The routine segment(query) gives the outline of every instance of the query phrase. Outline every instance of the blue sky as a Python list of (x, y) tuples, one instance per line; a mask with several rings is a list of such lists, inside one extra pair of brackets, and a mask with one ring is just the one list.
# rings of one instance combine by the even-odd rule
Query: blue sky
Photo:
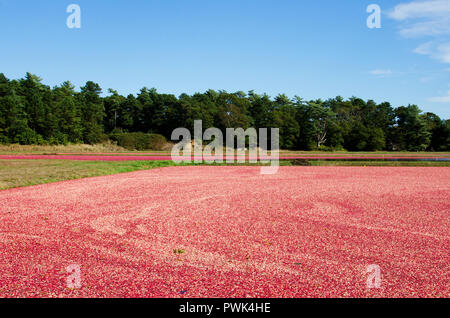
[[(39, 0), (0, 0), (0, 70), (9, 78), (21, 78), (28, 71), (42, 77), (44, 83), (53, 86), (69, 80), (78, 87), (91, 80), (99, 83), (105, 92), (112, 87), (122, 94), (136, 93), (144, 86), (157, 88), (159, 92), (179, 94), (201, 92), (211, 88), (217, 89), (265, 92), (272, 96), (282, 92), (292, 97), (298, 95), (306, 99), (355, 96), (380, 102), (389, 101), (395, 106), (417, 104), (425, 111), (432, 111), (444, 118), (450, 118), (450, 0), (373, 0), (369, 1), (355, 0), (277, 0), (114, 0)], [(372, 3), (378, 4), (382, 10), (382, 29), (368, 29), (366, 7)], [(81, 29), (68, 29), (66, 7), (73, 2), (81, 7)]]

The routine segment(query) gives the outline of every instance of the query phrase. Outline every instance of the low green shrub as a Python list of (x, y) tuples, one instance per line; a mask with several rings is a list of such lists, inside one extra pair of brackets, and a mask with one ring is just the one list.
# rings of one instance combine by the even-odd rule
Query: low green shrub
[(290, 161), (291, 165), (296, 166), (309, 166), (313, 165), (307, 160), (305, 159), (294, 159)]
[(137, 132), (131, 133), (114, 133), (109, 136), (111, 140), (116, 142), (118, 146), (120, 146), (129, 150), (162, 150), (167, 142), (164, 136), (156, 134)]

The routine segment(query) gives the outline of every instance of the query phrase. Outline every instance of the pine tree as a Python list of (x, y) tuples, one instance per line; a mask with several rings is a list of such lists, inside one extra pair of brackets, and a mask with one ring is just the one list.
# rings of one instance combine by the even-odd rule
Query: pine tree
[(104, 110), (103, 101), (100, 95), (102, 91), (99, 85), (91, 81), (88, 81), (85, 86), (81, 87), (81, 94), (78, 95), (79, 97), (78, 101), (81, 103), (83, 132), (83, 139), (85, 143), (93, 144), (101, 141), (103, 134), (103, 126)]

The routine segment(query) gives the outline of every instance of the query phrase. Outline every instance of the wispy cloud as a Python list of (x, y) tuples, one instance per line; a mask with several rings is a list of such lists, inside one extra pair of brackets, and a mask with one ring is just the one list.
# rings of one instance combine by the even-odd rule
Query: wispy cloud
[(393, 74), (392, 70), (388, 69), (375, 69), (368, 72), (372, 75), (377, 76), (388, 76)]
[[(398, 33), (405, 38), (424, 38), (423, 43), (416, 47), (413, 51), (414, 53), (426, 56), (443, 63), (450, 63), (450, 43), (449, 39), (450, 31), (450, 0), (417, 0), (398, 4), (386, 14), (399, 23)], [(440, 96), (431, 97), (427, 99), (428, 102), (439, 103), (450, 103), (450, 90), (445, 94), (440, 94)], [(430, 80), (428, 77), (423, 77), (418, 80), (424, 83)], [(443, 70), (450, 71), (450, 67)]]
[(432, 41), (433, 42), (428, 42), (424, 43), (417, 47), (414, 51), (415, 53), (423, 55), (427, 55), (441, 62), (446, 63), (450, 63), (450, 42), (444, 43), (436, 43)]
[(433, 46), (433, 42), (426, 42), (417, 47), (414, 51), (415, 53), (425, 55), (429, 55), (433, 52), (432, 50)]
[(428, 101), (432, 102), (441, 103), (450, 103), (450, 91), (448, 91), (446, 96), (442, 96), (434, 97), (429, 98)]
[[(428, 99), (429, 102), (444, 103), (450, 103), (450, 89), (448, 92), (447, 90), (447, 95), (443, 96), (432, 97)], [(450, 84), (447, 86), (450, 87)]]
[(429, 56), (443, 63), (450, 63), (450, 43), (447, 36), (450, 35), (450, 0), (421, 0), (406, 3), (402, 3), (387, 12), (389, 17), (400, 22), (399, 30), (399, 34), (407, 38), (418, 37), (430, 37), (429, 41), (422, 44), (414, 50), (415, 53)]
[(434, 80), (434, 78), (430, 76), (426, 77), (422, 77), (418, 80), (422, 83), (426, 83), (430, 82)]
[(426, 1), (416, 1), (400, 4), (388, 12), (388, 16), (402, 23), (399, 30), (400, 34), (406, 37), (431, 36), (436, 36), (444, 34), (450, 34), (450, 0), (430, 0)]
[(408, 3), (399, 4), (392, 10), (389, 13), (392, 18), (399, 20), (404, 20), (410, 18), (414, 18), (436, 16), (447, 16), (450, 11), (450, 2), (447, 0), (424, 0), (420, 1), (415, 1)]

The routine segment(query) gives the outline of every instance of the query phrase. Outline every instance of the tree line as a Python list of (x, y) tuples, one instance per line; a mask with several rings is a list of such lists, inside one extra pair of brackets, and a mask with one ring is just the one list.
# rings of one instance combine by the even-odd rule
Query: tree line
[(372, 151), (378, 150), (403, 151), (450, 151), (450, 120), (445, 120), (433, 113), (424, 113), (415, 105), (393, 107), (388, 101), (378, 104), (371, 100), (365, 101), (356, 97), (346, 99), (339, 97), (326, 100), (319, 99), (307, 101), (297, 96), (292, 99), (283, 94), (272, 98), (266, 94), (258, 94), (253, 91), (246, 93), (209, 90), (203, 93), (174, 95), (158, 93), (156, 89), (142, 88), (137, 95), (123, 96), (113, 89), (108, 90), (109, 95), (103, 98), (101, 86), (89, 80), (79, 91), (68, 81), (52, 88), (43, 84), (41, 78), (28, 72), (23, 79), (11, 80), (0, 73), (0, 143), (41, 144), (96, 143), (107, 140), (111, 134), (133, 132), (160, 134), (170, 140), (173, 129), (185, 126), (193, 131), (194, 120), (203, 120), (203, 129), (214, 127), (224, 130), (228, 128), (280, 128), (280, 145), (281, 149)]

